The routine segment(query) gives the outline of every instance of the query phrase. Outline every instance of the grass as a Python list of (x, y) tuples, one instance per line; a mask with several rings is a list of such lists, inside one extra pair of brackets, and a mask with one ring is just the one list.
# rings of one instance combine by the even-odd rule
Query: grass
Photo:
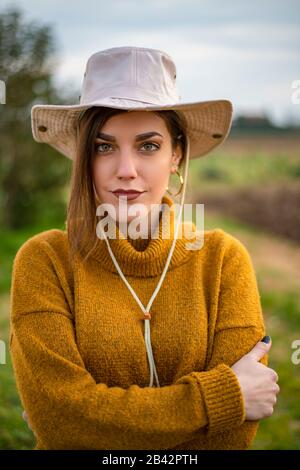
[(56, 224), (51, 226), (45, 224), (20, 230), (8, 230), (2, 229), (0, 235), (0, 264), (1, 268), (0, 273), (0, 294), (7, 292), (10, 288), (11, 277), (12, 269), (12, 261), (18, 249), (27, 239), (36, 234), (54, 227), (55, 225), (55, 228), (64, 229), (64, 224), (60, 222)]
[(0, 278), (0, 339), (4, 341), (6, 345), (6, 365), (0, 364), (0, 420), (1, 424), (0, 431), (0, 449), (13, 449), (28, 450), (32, 449), (34, 445), (34, 437), (22, 417), (23, 408), (20, 401), (16, 388), (9, 351), (9, 302), (12, 267), (12, 263), (15, 255), (20, 246), (29, 238), (36, 234), (54, 227), (64, 229), (63, 224), (59, 220), (56, 224), (51, 226), (45, 223), (41, 225), (29, 228), (25, 230), (1, 230), (0, 237), (0, 261), (1, 265)]
[[(12, 266), (13, 259), (19, 247), (30, 237), (45, 230), (52, 228), (48, 225), (44, 224), (26, 230), (18, 231), (14, 231), (2, 230), (0, 234), (0, 260), (1, 264), (0, 279), (0, 340), (5, 341), (6, 351), (6, 364), (0, 364), (0, 449), (14, 450), (12, 449), (29, 450), (34, 448), (34, 438), (32, 433), (27, 426), (22, 417), (23, 408), (20, 401), (16, 388), (9, 351), (9, 307)], [(59, 223), (54, 226), (58, 228), (63, 228), (63, 224)]]
[(238, 155), (215, 151), (208, 157), (192, 160), (189, 167), (191, 184), (195, 187), (199, 185), (206, 188), (213, 187), (229, 186), (235, 189), (249, 185), (258, 185), (268, 183), (280, 183), (300, 180), (300, 152), (296, 151), (290, 154), (282, 152), (271, 156), (262, 152), (257, 152)]
[[(256, 247), (263, 243), (264, 232), (252, 228), (235, 220), (225, 218), (217, 214), (207, 213), (205, 217), (205, 230), (219, 227), (235, 236), (245, 243), (253, 261), (257, 277), (263, 313), (265, 319), (267, 333), (272, 337), (272, 346), (269, 357), (269, 366), (278, 372), (280, 391), (277, 397), (278, 400), (272, 416), (261, 421), (255, 441), (252, 445), (252, 449), (261, 450), (300, 449), (300, 402), (299, 398), (300, 384), (300, 365), (293, 364), (291, 356), (295, 350), (292, 346), (293, 341), (300, 338), (300, 293), (299, 288), (292, 288), (292, 281), (288, 282), (293, 273), (289, 273), (283, 262), (281, 271), (276, 271), (276, 278), (273, 272), (268, 272), (272, 282), (265, 283), (266, 272), (265, 265), (267, 260), (261, 257), (257, 258), (255, 254)], [(289, 244), (284, 240), (279, 240), (268, 236), (269, 250), (273, 257), (274, 265), (277, 256), (279, 256), (278, 244)], [(277, 289), (278, 280), (284, 286), (281, 290)], [(300, 252), (300, 248), (295, 246), (294, 250)], [(252, 237), (246, 238), (250, 233)]]
[(13, 450), (13, 449), (26, 450), (33, 449), (34, 445), (34, 441), (32, 433), (28, 428), (22, 417), (23, 406), (22, 407), (17, 393), (9, 354), (7, 353), (7, 361), (6, 365), (0, 365), (0, 382), (2, 385), (0, 389), (0, 420), (1, 424), (0, 433), (0, 449)]

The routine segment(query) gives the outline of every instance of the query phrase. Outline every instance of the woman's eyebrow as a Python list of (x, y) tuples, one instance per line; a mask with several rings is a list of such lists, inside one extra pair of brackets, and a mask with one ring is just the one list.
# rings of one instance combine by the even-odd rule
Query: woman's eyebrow
[[(149, 132), (141, 134), (140, 134), (136, 136), (136, 141), (140, 141), (145, 139), (146, 138), (152, 137), (156, 135), (163, 137), (160, 133), (156, 132)], [(115, 137), (111, 135), (99, 132), (96, 137), (105, 140), (109, 141), (114, 142), (116, 141)]]

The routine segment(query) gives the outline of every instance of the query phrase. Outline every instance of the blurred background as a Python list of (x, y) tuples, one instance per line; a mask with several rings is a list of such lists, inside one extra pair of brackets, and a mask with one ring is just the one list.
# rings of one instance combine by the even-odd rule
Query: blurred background
[(87, 59), (94, 52), (111, 47), (128, 46), (150, 47), (163, 50), (172, 56), (177, 66), (177, 82), (182, 101), (198, 101), (223, 98), (232, 100), (234, 107), (234, 119), (231, 133), (226, 142), (208, 156), (190, 162), (187, 200), (205, 204), (205, 231), (219, 227), (241, 240), (249, 251), (257, 277), (268, 334), (273, 338), (269, 365), (277, 371), (281, 388), (274, 414), (262, 422), (252, 449), (300, 449), (300, 365), (292, 357), (294, 340), (300, 340), (300, 0), (253, 0), (247, 3), (236, 0), (153, 0), (147, 3), (130, 0), (60, 2), (56, 0), (0, 0), (0, 79), (6, 84), (6, 96), (0, 107), (0, 340), (0, 449), (33, 449), (33, 434), (22, 419), (22, 407), (17, 393), (9, 355), (9, 309), (12, 263), (17, 250), (32, 235), (51, 228), (65, 229), (71, 162), (46, 145), (36, 143), (31, 136), (30, 109), (36, 103), (63, 104), (77, 104)]

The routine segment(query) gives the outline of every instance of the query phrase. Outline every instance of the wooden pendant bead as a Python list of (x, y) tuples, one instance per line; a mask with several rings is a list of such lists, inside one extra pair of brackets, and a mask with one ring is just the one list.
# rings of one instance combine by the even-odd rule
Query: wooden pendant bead
[(148, 312), (144, 314), (144, 319), (146, 320), (147, 319), (151, 320), (151, 316), (149, 312)]

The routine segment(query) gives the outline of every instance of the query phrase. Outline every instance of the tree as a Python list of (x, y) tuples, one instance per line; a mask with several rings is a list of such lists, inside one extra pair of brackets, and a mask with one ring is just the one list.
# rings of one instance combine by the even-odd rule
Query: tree
[(53, 74), (55, 66), (54, 41), (50, 27), (23, 20), (23, 12), (13, 7), (0, 14), (0, 79), (6, 83), (6, 104), (0, 106), (0, 210), (3, 227), (14, 229), (34, 224), (64, 220), (66, 208), (62, 191), (68, 180), (71, 168), (71, 162), (46, 144), (38, 144), (32, 138), (30, 113), (32, 105), (46, 103), (61, 104), (66, 103), (67, 98), (58, 93), (53, 83)]

